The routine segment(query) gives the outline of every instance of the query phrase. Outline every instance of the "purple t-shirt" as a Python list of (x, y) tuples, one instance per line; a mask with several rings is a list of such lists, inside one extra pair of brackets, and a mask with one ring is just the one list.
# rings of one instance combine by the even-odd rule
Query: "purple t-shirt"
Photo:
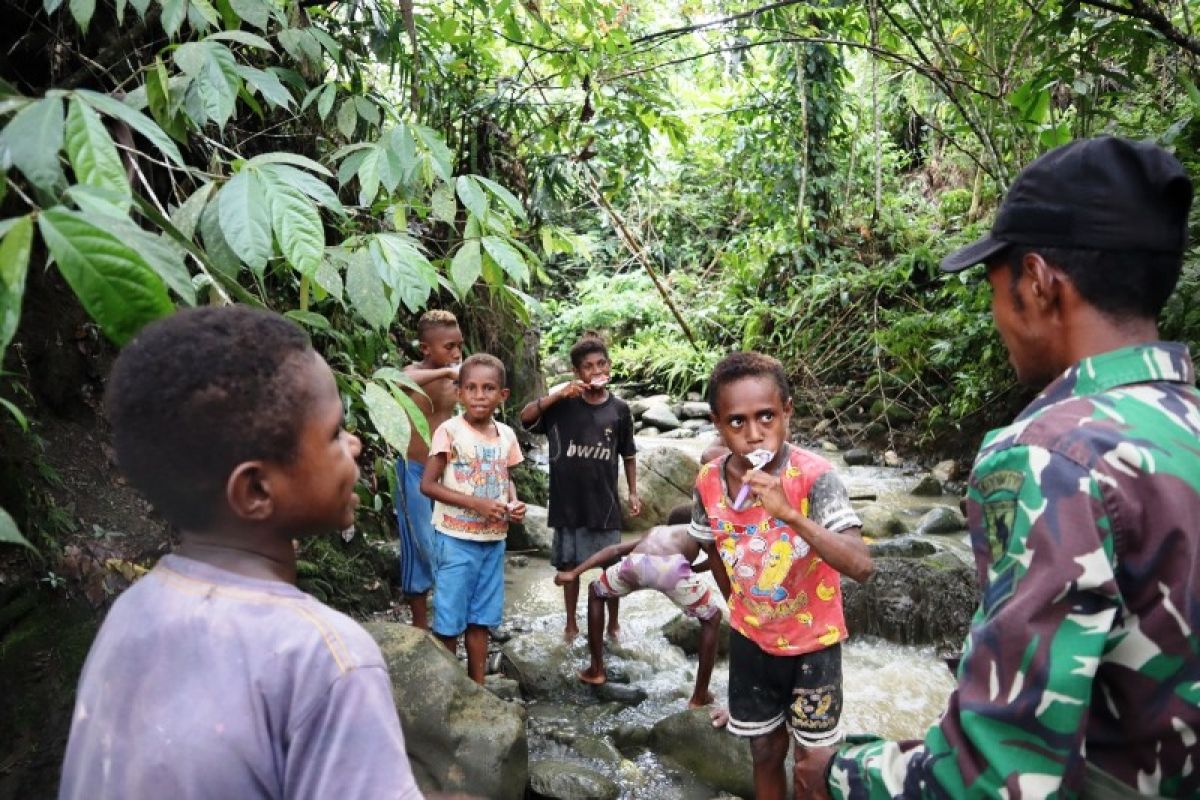
[(116, 600), (93, 643), (80, 681), (59, 794), (62, 799), (168, 798), (172, 800), (247, 798), (400, 798), (407, 800), (422, 798), (412, 775), (384, 661), (377, 645), (358, 624), (286, 583), (247, 578), (176, 555), (166, 555), (155, 568)]

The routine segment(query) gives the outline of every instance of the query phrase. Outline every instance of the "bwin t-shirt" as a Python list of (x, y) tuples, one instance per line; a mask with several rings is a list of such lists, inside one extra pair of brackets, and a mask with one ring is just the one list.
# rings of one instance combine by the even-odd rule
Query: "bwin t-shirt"
[(548, 407), (530, 429), (547, 436), (550, 467), (550, 482), (548, 524), (554, 528), (587, 528), (595, 530), (620, 529), (620, 508), (617, 491), (618, 460), (636, 454), (632, 417), (628, 404), (610, 393), (604, 403), (592, 404), (581, 398), (565, 398)]

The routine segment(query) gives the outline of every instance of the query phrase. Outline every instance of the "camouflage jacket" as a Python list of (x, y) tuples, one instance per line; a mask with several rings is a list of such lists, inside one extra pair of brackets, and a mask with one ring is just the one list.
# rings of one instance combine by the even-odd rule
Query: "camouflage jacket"
[(1085, 760), (1140, 793), (1182, 798), (1200, 796), (1200, 469), (1200, 397), (1187, 347), (1162, 342), (1117, 350), (1083, 360), (1061, 375), (1008, 426), (988, 433), (972, 471), (967, 501), (972, 543), (984, 592), (967, 640), (956, 688), (942, 717), (919, 742), (874, 741), (846, 748), (832, 761), (827, 782), (834, 798), (1077, 797), (1083, 787)]

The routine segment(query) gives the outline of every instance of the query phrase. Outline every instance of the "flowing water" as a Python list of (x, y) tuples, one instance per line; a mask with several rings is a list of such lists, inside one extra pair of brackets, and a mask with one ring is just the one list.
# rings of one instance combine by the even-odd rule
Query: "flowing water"
[[(621, 641), (606, 646), (606, 668), (627, 675), (631, 684), (647, 692), (648, 698), (635, 706), (623, 707), (594, 700), (586, 689), (564, 690), (562, 696), (528, 702), (530, 760), (551, 757), (577, 761), (606, 775), (622, 786), (622, 798), (680, 798), (684, 800), (711, 798), (719, 793), (647, 752), (629, 759), (578, 757), (578, 740), (608, 735), (620, 728), (648, 728), (660, 719), (684, 709), (693, 684), (696, 662), (666, 640), (660, 628), (679, 614), (674, 604), (656, 591), (638, 591), (621, 601)], [(903, 646), (864, 637), (852, 638), (844, 647), (844, 723), (846, 732), (874, 732), (890, 738), (919, 738), (939, 716), (955, 681), (932, 648)], [(525, 567), (509, 567), (506, 578), (506, 627), (518, 633), (543, 632), (548, 638), (560, 635), (565, 621), (561, 589), (553, 584), (554, 569), (545, 561), (532, 558)], [(918, 514), (936, 503), (927, 498), (913, 498), (907, 494), (917, 476), (886, 468), (846, 467), (834, 453), (832, 457), (854, 494), (875, 494), (878, 502), (900, 512)], [(639, 447), (674, 446), (698, 456), (705, 443), (701, 440), (638, 440)], [(711, 687), (720, 704), (726, 704), (728, 665), (724, 658), (718, 660)], [(582, 634), (573, 645), (571, 656), (577, 668), (587, 665), (586, 643)], [(581, 626), (585, 624), (586, 586), (599, 572), (584, 575), (579, 609)], [(952, 497), (935, 502), (950, 504)]]

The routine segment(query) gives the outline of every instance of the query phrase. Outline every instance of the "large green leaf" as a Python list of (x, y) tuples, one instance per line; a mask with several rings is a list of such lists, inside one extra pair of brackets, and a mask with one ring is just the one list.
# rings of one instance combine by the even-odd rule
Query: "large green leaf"
[(6, 543), (24, 546), (36, 552), (36, 548), (22, 536), (13, 518), (2, 508), (0, 508), (0, 543)]
[(189, 305), (196, 305), (196, 291), (185, 263), (185, 251), (169, 238), (151, 232), (139, 227), (126, 217), (104, 222), (105, 230), (115, 235), (125, 244), (133, 248), (175, 294)]
[(86, 34), (88, 28), (96, 6), (95, 0), (70, 0), (69, 5), (69, 9), (72, 16), (82, 31)]
[(187, 17), (188, 0), (161, 0), (163, 10), (161, 16), (161, 21), (164, 32), (173, 39)]
[(242, 20), (253, 26), (262, 30), (267, 28), (269, 21), (269, 6), (262, 0), (229, 0), (230, 7)]
[(438, 282), (437, 272), (411, 240), (399, 233), (381, 233), (371, 239), (370, 249), (380, 275), (393, 292), (393, 296), (399, 298), (409, 310), (414, 312), (423, 308), (431, 292)]
[(453, 170), (453, 155), (440, 136), (433, 130), (424, 126), (414, 124), (410, 126), (414, 134), (426, 148), (432, 158), (437, 175), (446, 181), (450, 181)]
[(110, 96), (84, 89), (78, 89), (74, 93), (100, 113), (113, 117), (131, 127), (149, 141), (167, 158), (182, 167), (185, 163), (176, 145), (153, 120)]
[(17, 219), (8, 229), (0, 243), (0, 362), (2, 362), (5, 351), (18, 326), (32, 241), (32, 220), (29, 215)]
[(261, 179), (253, 169), (242, 169), (221, 190), (217, 197), (221, 229), (225, 239), (242, 261), (258, 274), (263, 274), (267, 263), (272, 254), (271, 213)]
[(485, 236), (482, 240), (483, 247), (502, 269), (515, 281), (519, 283), (528, 282), (529, 274), (528, 266), (518, 251), (502, 238), (497, 236)]
[(261, 154), (253, 157), (247, 163), (251, 166), (258, 167), (269, 164), (283, 164), (296, 166), (317, 173), (326, 177), (332, 177), (330, 170), (321, 164), (307, 157), (293, 153), (278, 151)]
[(359, 182), (359, 205), (370, 206), (378, 193), (380, 182), (381, 163), (386, 157), (385, 152), (379, 147), (370, 148), (361, 160), (357, 174)]
[(520, 201), (510, 192), (506, 188), (492, 180), (482, 176), (473, 176), (476, 180), (484, 186), (508, 208), (514, 215), (523, 220), (527, 219), (525, 211)]
[(464, 296), (479, 277), (482, 269), (480, 243), (478, 239), (471, 239), (463, 242), (453, 258), (450, 268), (450, 277), (460, 296)]
[(455, 221), (457, 210), (453, 187), (449, 184), (441, 183), (434, 191), (431, 196), (430, 202), (432, 215), (434, 219), (451, 224)]
[(186, 239), (193, 239), (202, 213), (215, 186), (212, 182), (204, 184), (198, 189), (181, 205), (171, 214), (171, 221)]
[(306, 195), (284, 183), (269, 180), (264, 182), (268, 192), (268, 202), (275, 239), (287, 261), (300, 273), (311, 277), (315, 274), (321, 262), (325, 244), (323, 227), (318, 211), (313, 203)]
[(289, 186), (301, 192), (321, 205), (343, 216), (345, 211), (337, 196), (327, 184), (308, 173), (286, 164), (264, 164), (259, 169), (261, 175), (268, 180)]
[(211, 120), (222, 128), (234, 114), (241, 78), (238, 72), (238, 65), (231, 51), (223, 45), (212, 41), (187, 42), (174, 51), (173, 58), (184, 74), (191, 78), (186, 94), (185, 104), (189, 114), (200, 125)]
[(336, 117), (336, 124), (338, 129), (347, 140), (352, 137), (357, 126), (358, 115), (355, 103), (353, 97), (347, 97), (340, 105)]
[(336, 267), (328, 259), (324, 259), (314, 275), (314, 282), (332, 297), (341, 302), (344, 288), (341, 276)]
[(239, 30), (223, 30), (205, 37), (205, 41), (230, 41), (246, 45), (255, 48), (275, 52), (274, 47), (264, 38), (255, 34)]
[(67, 152), (77, 180), (83, 184), (107, 190), (128, 198), (132, 195), (124, 165), (110, 136), (102, 121), (94, 110), (77, 97), (70, 100), (66, 122), (65, 137)]
[(229, 280), (235, 280), (241, 270), (241, 260), (228, 242), (221, 229), (219, 218), (219, 200), (206, 205), (201, 213), (198, 226), (207, 256), (213, 267)]
[(0, 164), (12, 164), (35, 186), (52, 195), (57, 194), (66, 184), (59, 161), (59, 152), (63, 145), (64, 119), (62, 100), (58, 97), (48, 97), (24, 106), (9, 122), (0, 133)]
[(366, 321), (374, 327), (385, 330), (393, 321), (394, 311), (385, 294), (386, 289), (368, 252), (360, 250), (351, 256), (347, 269), (345, 286), (347, 295), (354, 310)]
[(400, 453), (406, 453), (411, 436), (411, 424), (407, 414), (389, 391), (377, 383), (369, 382), (366, 386), (362, 398), (372, 423), (387, 444)]
[(273, 72), (267, 71), (244, 65), (237, 65), (237, 72), (243, 79), (261, 94), (264, 99), (278, 107), (289, 108), (294, 101), (292, 95)]
[(477, 181), (471, 176), (462, 175), (457, 178), (455, 184), (458, 197), (465, 207), (478, 218), (482, 220), (486, 218), (488, 205), (486, 196)]
[(109, 338), (118, 344), (124, 344), (146, 323), (171, 313), (173, 306), (162, 281), (139, 254), (113, 235), (91, 223), (81, 215), (60, 207), (42, 212), (38, 219), (39, 229), (61, 273), (84, 307)]
[(317, 108), (319, 116), (323, 121), (327, 118), (331, 110), (337, 94), (337, 89), (335, 84), (330, 83), (321, 90), (321, 94), (317, 100)]

